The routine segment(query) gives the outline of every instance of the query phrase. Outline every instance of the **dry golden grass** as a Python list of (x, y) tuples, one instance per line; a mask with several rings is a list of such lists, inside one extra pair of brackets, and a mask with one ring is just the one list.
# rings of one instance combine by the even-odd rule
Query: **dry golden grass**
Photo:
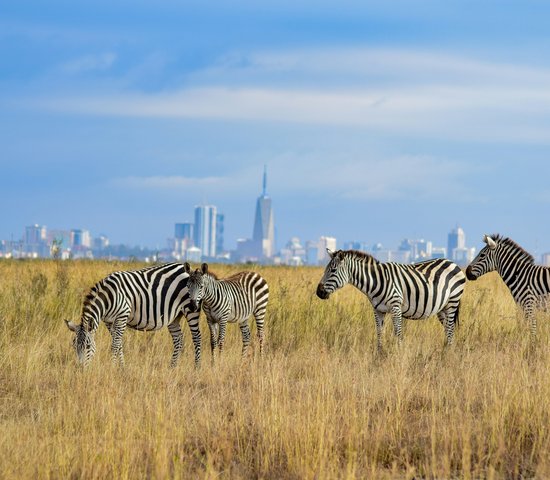
[[(550, 477), (550, 368), (548, 315), (540, 314), (539, 336), (534, 349), (529, 345), (528, 329), (499, 278), (492, 274), (466, 286), (454, 348), (443, 349), (443, 329), (436, 319), (406, 323), (404, 344), (397, 346), (388, 320), (384, 335), (385, 355), (376, 355), (373, 312), (366, 298), (349, 286), (322, 302), (314, 294), (322, 269), (258, 268), (270, 284), (271, 295), (266, 322), (268, 351), (261, 360), (256, 353), (243, 367), (240, 363), (240, 331), (229, 324), (225, 356), (212, 368), (205, 322), (202, 318), (203, 366), (195, 372), (189, 331), (185, 325), (185, 349), (178, 369), (168, 369), (172, 345), (167, 329), (156, 334), (127, 331), (125, 337), (126, 368), (112, 366), (109, 355), (110, 337), (103, 325), (96, 336), (98, 352), (89, 369), (80, 371), (63, 318), (78, 319), (82, 297), (93, 283), (114, 269), (137, 268), (133, 265), (96, 262), (0, 262), (0, 478), (499, 478)], [(217, 272), (223, 275), (241, 268), (219, 266)]]

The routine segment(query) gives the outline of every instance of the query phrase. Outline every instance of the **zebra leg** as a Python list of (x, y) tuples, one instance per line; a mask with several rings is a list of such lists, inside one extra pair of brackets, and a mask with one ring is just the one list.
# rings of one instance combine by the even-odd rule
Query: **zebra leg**
[(211, 358), (212, 364), (214, 364), (215, 360), (215, 354), (216, 348), (218, 344), (218, 340), (219, 324), (209, 319), (208, 320), (208, 325), (210, 333)]
[(246, 320), (239, 324), (239, 326), (241, 331), (243, 343), (242, 348), (242, 353), (241, 358), (243, 361), (246, 357), (246, 356), (250, 342), (250, 338), (251, 336), (250, 331), (247, 320)]
[(196, 368), (200, 367), (201, 351), (201, 335), (199, 325), (200, 309), (196, 312), (191, 312), (186, 309), (185, 314), (188, 325), (191, 331), (192, 339), (194, 347), (195, 359), (195, 366)]
[(259, 342), (260, 355), (264, 354), (263, 353), (264, 335), (264, 319), (266, 310), (265, 305), (260, 309), (258, 309), (254, 312), (254, 316), (256, 324), (257, 331), (257, 335)]
[(219, 321), (219, 332), (218, 343), (220, 355), (220, 357), (223, 350), (223, 349), (225, 338), (225, 334), (227, 322), (227, 318)]
[(170, 367), (174, 368), (177, 364), (182, 350), (183, 344), (183, 334), (181, 329), (180, 322), (181, 316), (178, 316), (172, 323), (168, 325), (168, 329), (172, 338), (173, 344), (173, 352), (170, 364)]
[(529, 298), (523, 305), (524, 314), (530, 325), (530, 336), (532, 342), (536, 339), (537, 331), (537, 323), (535, 313), (535, 302)]
[(436, 315), (444, 328), (446, 340), (445, 341), (446, 345), (450, 346), (453, 343), (455, 326), (456, 307), (447, 305), (444, 310), (442, 310)]
[(402, 334), (402, 313), (400, 305), (395, 305), (391, 307), (391, 312), (394, 329), (394, 333), (398, 340), (401, 345), (403, 337)]
[(377, 342), (377, 348), (378, 352), (382, 352), (382, 331), (384, 322), (385, 314), (381, 312), (379, 312), (375, 310), (374, 313), (376, 326)]
[(112, 338), (112, 344), (111, 349), (112, 357), (113, 361), (117, 362), (121, 365), (124, 365), (124, 358), (122, 344), (122, 339), (127, 323), (128, 315), (120, 317), (115, 320), (111, 326), (110, 330)]

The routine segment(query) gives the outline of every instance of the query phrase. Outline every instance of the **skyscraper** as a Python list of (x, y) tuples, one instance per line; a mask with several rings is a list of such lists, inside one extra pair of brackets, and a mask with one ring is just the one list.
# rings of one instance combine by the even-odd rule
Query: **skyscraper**
[(195, 206), (194, 242), (196, 247), (200, 248), (203, 257), (215, 257), (216, 253), (216, 217), (217, 210), (215, 206), (209, 205), (205, 205), (201, 206)]
[(263, 190), (261, 196), (257, 198), (254, 226), (253, 235), (253, 240), (256, 245), (258, 256), (261, 258), (269, 258), (275, 253), (274, 224), (272, 205), (272, 199), (266, 194), (267, 182), (267, 169), (264, 167), (263, 184)]
[(47, 235), (47, 231), (46, 227), (41, 225), (36, 224), (25, 228), (24, 243), (24, 248), (26, 253), (30, 253), (37, 254), (40, 256), (44, 256), (45, 252), (47, 252), (46, 241)]
[(454, 251), (458, 249), (463, 250), (465, 247), (465, 234), (462, 228), (457, 227), (451, 231), (448, 235), (448, 243), (447, 254), (449, 258), (454, 259)]
[(224, 252), (224, 214), (218, 213), (216, 216), (216, 255), (220, 254)]

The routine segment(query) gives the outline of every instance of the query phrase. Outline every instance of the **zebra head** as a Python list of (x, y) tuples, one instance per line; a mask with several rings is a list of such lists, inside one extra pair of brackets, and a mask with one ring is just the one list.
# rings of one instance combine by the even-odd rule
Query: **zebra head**
[(348, 281), (348, 269), (346, 264), (344, 252), (341, 250), (334, 252), (327, 248), (327, 252), (330, 257), (330, 261), (326, 267), (322, 278), (317, 287), (317, 296), (322, 299), (328, 299), (331, 293), (338, 289), (343, 287)]
[(65, 319), (68, 329), (75, 333), (75, 337), (73, 339), (73, 346), (76, 352), (79, 364), (86, 367), (90, 362), (95, 353), (96, 348), (95, 345), (94, 333), (86, 328), (86, 324), (81, 324), (79, 325)]
[(189, 301), (189, 307), (192, 312), (197, 312), (200, 308), (200, 304), (204, 294), (204, 276), (208, 271), (208, 266), (205, 262), (201, 265), (201, 269), (196, 269), (195, 272), (190, 272), (189, 277), (188, 283)]
[(466, 269), (466, 275), (469, 280), (474, 280), (487, 273), (497, 269), (497, 251), (498, 243), (490, 236), (484, 234), (483, 241), (486, 244)]

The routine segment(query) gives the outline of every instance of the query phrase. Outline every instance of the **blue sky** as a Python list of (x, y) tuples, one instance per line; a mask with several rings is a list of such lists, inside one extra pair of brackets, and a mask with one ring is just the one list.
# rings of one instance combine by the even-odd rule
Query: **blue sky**
[(0, 200), (3, 205), (0, 238), (19, 237), (27, 224), (40, 223), (52, 228), (85, 228), (110, 236), (111, 242), (163, 246), (175, 222), (192, 221), (193, 206), (202, 202), (215, 203), (226, 216), (226, 245), (234, 247), (236, 238), (251, 236), (255, 199), (260, 192), (263, 164), (269, 165), (268, 193), (273, 197), (279, 247), (295, 234), (305, 240), (333, 234), (341, 242), (353, 239), (396, 246), (402, 237), (424, 237), (444, 246), (447, 232), (459, 223), (465, 230), (468, 244), (480, 247), (482, 233), (501, 232), (535, 253), (550, 251), (550, 107), (550, 4), (542, 1), (426, 2), (260, 2), (92, 1), (7, 1), (0, 3)]

